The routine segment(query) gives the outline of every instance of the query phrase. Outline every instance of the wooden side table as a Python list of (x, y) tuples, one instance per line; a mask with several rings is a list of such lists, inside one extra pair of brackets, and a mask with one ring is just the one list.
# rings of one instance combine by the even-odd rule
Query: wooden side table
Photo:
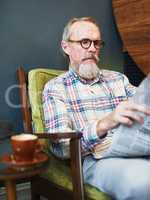
[(3, 161), (3, 157), (1, 157), (0, 160), (0, 180), (4, 181), (5, 183), (7, 198), (7, 200), (15, 200), (17, 199), (16, 190), (16, 180), (27, 178), (31, 178), (42, 173), (42, 172), (46, 171), (46, 170), (48, 166), (48, 158), (46, 161), (34, 166), (34, 165), (30, 167), (22, 168), (19, 169), (19, 167), (15, 168), (15, 167), (7, 164)]

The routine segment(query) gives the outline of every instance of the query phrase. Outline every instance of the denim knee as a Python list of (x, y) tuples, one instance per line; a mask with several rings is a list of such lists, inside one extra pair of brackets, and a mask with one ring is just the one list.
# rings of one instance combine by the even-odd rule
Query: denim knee
[(123, 194), (122, 192), (122, 197), (118, 199), (125, 200), (150, 200), (150, 175), (148, 175), (148, 176), (144, 174), (142, 177), (136, 176), (138, 177), (134, 179), (134, 180), (129, 178), (127, 182), (127, 183), (126, 187), (124, 183), (125, 188)]

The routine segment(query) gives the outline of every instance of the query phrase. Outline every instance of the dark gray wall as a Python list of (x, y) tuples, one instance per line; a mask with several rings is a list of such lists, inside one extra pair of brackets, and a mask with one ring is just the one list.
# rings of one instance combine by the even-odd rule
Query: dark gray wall
[(101, 57), (101, 62), (104, 66), (112, 69), (121, 71), (122, 65), (121, 42), (115, 26), (112, 10), (111, 0), (54, 0), (0, 0), (0, 67), (1, 71), (0, 76), (0, 120), (6, 120), (11, 121), (14, 125), (14, 131), (20, 131), (22, 130), (20, 109), (12, 106), (19, 103), (16, 75), (16, 70), (19, 64), (24, 64), (26, 71), (37, 66), (45, 66), (52, 68), (67, 69), (67, 64), (62, 55), (61, 56), (60, 45), (61, 35), (65, 24), (71, 17), (92, 16), (98, 21), (101, 27), (103, 38), (106, 43), (105, 49), (103, 51)]

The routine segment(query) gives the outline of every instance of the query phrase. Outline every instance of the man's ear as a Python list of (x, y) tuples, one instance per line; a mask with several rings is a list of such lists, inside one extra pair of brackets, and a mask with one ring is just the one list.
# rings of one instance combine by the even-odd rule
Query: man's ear
[(69, 57), (69, 47), (67, 42), (65, 41), (61, 41), (61, 46), (65, 54), (67, 54)]

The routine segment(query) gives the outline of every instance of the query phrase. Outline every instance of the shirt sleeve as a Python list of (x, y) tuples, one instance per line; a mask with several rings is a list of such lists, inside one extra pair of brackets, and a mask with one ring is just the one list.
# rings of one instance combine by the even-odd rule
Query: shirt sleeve
[(67, 113), (67, 109), (63, 98), (63, 95), (59, 89), (57, 89), (50, 84), (48, 84), (45, 88), (43, 92), (43, 105), (45, 124), (45, 128), (47, 132), (52, 132), (50, 133), (57, 132), (71, 131), (71, 121)]
[(129, 98), (133, 96), (134, 95), (136, 91), (136, 87), (134, 86), (130, 83), (128, 78), (124, 75), (123, 76), (124, 84), (127, 97), (129, 97)]
[[(54, 83), (48, 82), (50, 83), (47, 83), (43, 91), (43, 108), (44, 114), (45, 128), (46, 132), (51, 133), (60, 132), (67, 132), (72, 131), (71, 126), (71, 121), (68, 116), (66, 106), (63, 99), (63, 95), (61, 93), (61, 89), (53, 84)], [(70, 156), (69, 153), (69, 140), (67, 139), (61, 139), (61, 140), (51, 143), (50, 148), (51, 151), (57, 156), (61, 158), (67, 158)]]

